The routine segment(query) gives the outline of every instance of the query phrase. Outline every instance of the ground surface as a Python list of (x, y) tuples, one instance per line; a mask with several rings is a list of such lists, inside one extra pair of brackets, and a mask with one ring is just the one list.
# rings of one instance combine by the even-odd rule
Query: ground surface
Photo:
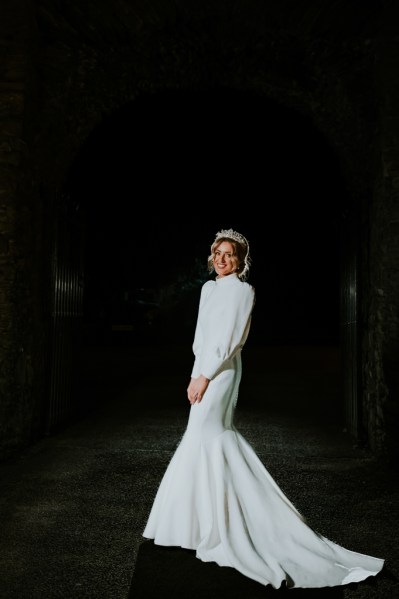
[[(91, 412), (62, 431), (44, 439), (0, 465), (1, 502), (0, 595), (2, 599), (49, 599), (58, 598), (127, 599), (142, 533), (157, 486), (184, 430), (189, 408), (185, 392), (191, 365), (191, 353), (187, 348), (121, 347), (86, 348), (81, 354), (80, 400), (90, 394)], [(399, 547), (397, 543), (399, 514), (399, 485), (397, 472), (371, 455), (367, 448), (355, 447), (349, 435), (343, 430), (338, 372), (339, 356), (333, 348), (251, 348), (243, 353), (244, 371), (236, 415), (236, 424), (287, 495), (317, 531), (348, 548), (386, 559), (386, 574), (368, 582), (343, 589), (344, 599), (399, 599)]]

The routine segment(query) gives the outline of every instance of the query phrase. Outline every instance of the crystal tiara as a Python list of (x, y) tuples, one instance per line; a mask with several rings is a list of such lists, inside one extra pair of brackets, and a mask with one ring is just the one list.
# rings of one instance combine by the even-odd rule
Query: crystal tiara
[(244, 236), (230, 228), (231, 229), (223, 229), (219, 231), (216, 235), (215, 239), (215, 243), (218, 239), (225, 238), (231, 239), (243, 245), (248, 251), (249, 245), (247, 240)]

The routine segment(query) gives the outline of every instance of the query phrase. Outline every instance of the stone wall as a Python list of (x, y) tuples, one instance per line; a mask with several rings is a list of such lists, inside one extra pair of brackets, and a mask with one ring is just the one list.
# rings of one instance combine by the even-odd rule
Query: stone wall
[(399, 65), (398, 32), (394, 24), (399, 22), (399, 8), (392, 4), (387, 8), (379, 41), (376, 65), (376, 76), (380, 119), (377, 140), (374, 150), (374, 167), (375, 177), (372, 202), (369, 208), (368, 235), (364, 241), (368, 248), (365, 278), (365, 300), (364, 375), (365, 423), (371, 446), (375, 451), (387, 456), (394, 462), (399, 463), (399, 439), (397, 434), (399, 421), (399, 213), (399, 90), (398, 69)]
[(6, 456), (17, 447), (28, 443), (43, 432), (43, 424), (45, 409), (44, 349), (43, 288), (40, 265), (43, 253), (40, 208), (40, 201), (32, 185), (32, 178), (29, 143), (26, 137), (26, 122), (34, 95), (32, 76), (32, 12), (28, 3), (23, 0), (1, 2), (0, 11), (0, 248), (0, 457)]

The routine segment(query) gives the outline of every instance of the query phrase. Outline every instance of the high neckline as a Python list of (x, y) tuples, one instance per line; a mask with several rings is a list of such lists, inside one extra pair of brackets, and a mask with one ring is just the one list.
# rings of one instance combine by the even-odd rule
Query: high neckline
[(231, 273), (231, 274), (221, 277), (216, 277), (215, 281), (218, 285), (222, 284), (226, 284), (229, 280), (230, 282), (234, 281), (238, 281), (238, 275), (235, 273)]

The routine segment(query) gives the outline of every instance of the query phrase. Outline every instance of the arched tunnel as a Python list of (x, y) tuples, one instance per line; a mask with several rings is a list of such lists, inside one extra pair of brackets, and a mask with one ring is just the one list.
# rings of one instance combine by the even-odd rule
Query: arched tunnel
[[(205, 267), (210, 245), (217, 231), (227, 227), (242, 230), (251, 241), (251, 282), (256, 289), (257, 303), (247, 348), (275, 348), (283, 357), (284, 347), (307, 347), (315, 366), (330, 359), (335, 378), (336, 395), (328, 408), (344, 426), (340, 346), (341, 222), (345, 208), (345, 187), (334, 152), (308, 119), (273, 102), (257, 96), (223, 89), (204, 92), (165, 92), (142, 98), (120, 109), (94, 131), (72, 166), (65, 188), (66, 201), (78, 207), (82, 215), (85, 292), (83, 300), (83, 345), (118, 344), (129, 346), (155, 345), (191, 347), (201, 284), (210, 277)], [(325, 412), (326, 402), (317, 401), (318, 409)]]
[(395, 97), (397, 82), (388, 67), (399, 60), (393, 44), (395, 8), (374, 3), (356, 20), (359, 6), (329, 3), (322, 11), (310, 0), (303, 14), (290, 0), (279, 8), (253, 3), (230, 10), (224, 2), (189, 9), (178, 4), (151, 8), (123, 0), (99, 6), (21, 0), (21, 5), (4, 8), (3, 40), (8, 50), (3, 78), (3, 139), (0, 178), (5, 199), (0, 216), (0, 289), (1, 375), (0, 475), (3, 489), (3, 539), (0, 595), (7, 598), (76, 597), (140, 599), (166, 593), (176, 596), (262, 596), (271, 590), (235, 577), (230, 568), (202, 569), (187, 551), (149, 551), (141, 535), (161, 478), (183, 435), (190, 410), (186, 391), (193, 363), (192, 345), (202, 284), (216, 276), (206, 269), (211, 244), (219, 230), (232, 228), (248, 238), (252, 260), (248, 280), (257, 295), (249, 335), (242, 352), (243, 370), (234, 422), (270, 472), (313, 529), (347, 548), (387, 559), (383, 577), (346, 587), (297, 590), (304, 597), (394, 597), (398, 590), (398, 554), (394, 534), (398, 514), (397, 375), (397, 199), (391, 123), (395, 122), (395, 103), (381, 100)]

